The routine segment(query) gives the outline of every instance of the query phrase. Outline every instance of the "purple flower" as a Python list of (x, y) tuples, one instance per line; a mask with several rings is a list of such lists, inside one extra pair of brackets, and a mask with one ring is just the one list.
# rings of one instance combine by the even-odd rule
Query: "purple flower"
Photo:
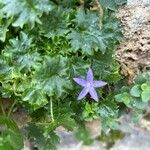
[(89, 69), (87, 73), (86, 80), (79, 78), (73, 78), (76, 83), (84, 87), (82, 91), (80, 93), (77, 99), (80, 100), (85, 97), (88, 93), (92, 96), (90, 97), (96, 101), (98, 101), (98, 96), (96, 90), (95, 92), (95, 88), (100, 87), (102, 87), (106, 85), (107, 83), (103, 81), (99, 80), (100, 81), (93, 81), (93, 73), (92, 69)]

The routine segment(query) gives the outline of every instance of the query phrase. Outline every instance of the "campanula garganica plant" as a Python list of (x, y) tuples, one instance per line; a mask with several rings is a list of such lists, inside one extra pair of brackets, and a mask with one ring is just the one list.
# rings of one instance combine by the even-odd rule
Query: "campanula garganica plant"
[[(119, 106), (121, 102), (126, 104), (128, 108), (130, 104), (128, 99), (126, 103), (119, 95), (114, 96), (116, 87), (121, 78), (119, 71), (119, 65), (115, 59), (115, 51), (122, 38), (121, 25), (119, 21), (114, 15), (115, 11), (119, 5), (124, 4), (125, 0), (116, 0), (112, 1), (108, 0), (32, 0), (0, 0), (0, 99), (0, 104), (1, 108), (0, 113), (0, 149), (5, 150), (21, 150), (23, 147), (23, 140), (28, 138), (32, 144), (36, 146), (38, 150), (54, 150), (59, 142), (59, 138), (55, 132), (56, 127), (62, 126), (68, 130), (78, 129), (84, 133), (84, 122), (89, 120), (98, 119), (101, 121), (103, 130), (117, 127), (117, 119), (119, 116)], [(28, 123), (18, 126), (11, 115), (18, 110), (25, 112), (30, 119)], [(139, 89), (142, 93), (142, 101), (148, 101), (147, 94), (148, 90), (147, 85), (139, 85), (133, 88), (131, 93), (134, 97), (139, 96)], [(4, 104), (4, 100), (12, 105), (6, 110)], [(123, 96), (129, 94), (127, 91)], [(5, 127), (1, 129), (1, 125)], [(84, 141), (88, 137), (85, 136)]]

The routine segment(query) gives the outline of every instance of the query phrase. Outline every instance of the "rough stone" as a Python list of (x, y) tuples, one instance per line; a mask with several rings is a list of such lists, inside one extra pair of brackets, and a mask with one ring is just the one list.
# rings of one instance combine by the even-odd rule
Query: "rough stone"
[(131, 82), (136, 73), (140, 71), (146, 70), (150, 70), (150, 6), (145, 6), (129, 7), (125, 6), (125, 7), (120, 9), (117, 16), (120, 18), (123, 25), (124, 31), (124, 39), (118, 49), (116, 53), (118, 60), (120, 63), (122, 67), (122, 74), (128, 77)]
[(150, 133), (144, 132), (139, 132), (138, 130), (138, 132), (130, 134), (131, 135), (127, 136), (122, 140), (116, 143), (113, 148), (110, 149), (113, 150), (149, 150), (150, 148)]
[(150, 0), (127, 0), (127, 5), (132, 6), (130, 5), (135, 5), (133, 6), (138, 5), (146, 5), (150, 4)]
[(101, 143), (99, 142), (101, 141), (97, 141), (95, 140), (93, 144), (86, 146), (88, 145), (83, 145), (83, 143), (79, 141), (76, 140), (72, 132), (67, 132), (67, 131), (62, 129), (58, 129), (57, 131), (57, 135), (59, 135), (60, 139), (60, 143), (57, 148), (59, 150), (105, 150)]

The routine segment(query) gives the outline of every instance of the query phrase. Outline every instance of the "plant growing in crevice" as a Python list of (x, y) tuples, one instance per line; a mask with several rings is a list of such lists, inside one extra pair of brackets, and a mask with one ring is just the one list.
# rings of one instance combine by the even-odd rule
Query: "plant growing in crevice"
[[(109, 128), (117, 128), (116, 118), (118, 117), (118, 102), (114, 100), (111, 90), (113, 91), (112, 85), (120, 80), (119, 69), (118, 65), (115, 60), (114, 54), (117, 46), (120, 42), (122, 38), (121, 27), (120, 23), (116, 18), (110, 9), (105, 7), (105, 4), (100, 1), (96, 1), (103, 10), (103, 14), (90, 8), (92, 1), (84, 1), (84, 7), (81, 8), (77, 0), (47, 0), (43, 1), (37, 0), (26, 0), (22, 1), (18, 0), (0, 0), (0, 44), (0, 93), (1, 99), (13, 100), (14, 103), (8, 112), (8, 116), (4, 119), (0, 118), (3, 122), (13, 120), (11, 113), (15, 104), (18, 110), (21, 106), (31, 118), (30, 122), (24, 125), (25, 135), (32, 142), (41, 150), (50, 149), (55, 149), (59, 139), (55, 131), (57, 127), (62, 126), (69, 130), (80, 127), (84, 128), (84, 121), (99, 118), (101, 119), (104, 129)], [(97, 90), (100, 99), (97, 103), (86, 101), (77, 102), (77, 96), (81, 88), (74, 83), (73, 78), (79, 76), (84, 78), (86, 73), (89, 68), (93, 69), (95, 76), (95, 80), (103, 80), (110, 85)], [(15, 131), (10, 131), (4, 138), (4, 134), (0, 134), (0, 138), (5, 144), (1, 144), (1, 149), (15, 150), (23, 148), (23, 140), (20, 141), (20, 148), (13, 147), (12, 143), (14, 143), (13, 138), (7, 138), (8, 135)], [(21, 133), (15, 130), (18, 136), (20, 138)], [(6, 111), (1, 106), (4, 116)], [(10, 147), (5, 147), (7, 142)], [(7, 130), (13, 130), (8, 126)]]

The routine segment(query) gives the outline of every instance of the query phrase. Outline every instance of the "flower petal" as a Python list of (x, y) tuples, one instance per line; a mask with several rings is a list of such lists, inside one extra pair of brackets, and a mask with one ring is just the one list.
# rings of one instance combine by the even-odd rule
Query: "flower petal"
[(87, 81), (93, 81), (93, 73), (92, 69), (89, 68), (88, 72), (87, 73), (87, 78), (86, 76)]
[(86, 86), (87, 82), (86, 80), (79, 78), (73, 78), (74, 81), (78, 84), (82, 86)]
[(80, 100), (86, 96), (89, 91), (89, 89), (85, 87), (80, 93), (77, 99)]
[(101, 87), (107, 85), (107, 83), (103, 81), (93, 81), (92, 85), (94, 86), (92, 87)]
[(97, 93), (94, 88), (91, 88), (89, 92), (92, 98), (96, 101), (98, 101), (98, 97)]

